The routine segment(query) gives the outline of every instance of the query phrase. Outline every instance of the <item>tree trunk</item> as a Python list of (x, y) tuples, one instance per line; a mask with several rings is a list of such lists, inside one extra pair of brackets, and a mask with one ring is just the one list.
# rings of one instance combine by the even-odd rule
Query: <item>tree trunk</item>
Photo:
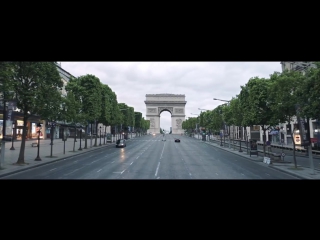
[(25, 148), (25, 144), (27, 132), (26, 133), (27, 125), (28, 115), (24, 115), (23, 120), (24, 121), (22, 137), (21, 144), (21, 146), (18, 159), (16, 163), (17, 164), (25, 164), (24, 158)]
[(51, 145), (50, 150), (50, 157), (52, 157), (53, 147), (53, 137), (54, 131), (53, 126), (51, 126), (50, 131), (50, 147)]
[(266, 155), (266, 151), (265, 153), (266, 148), (265, 150), (266, 142), (266, 130), (267, 129), (263, 128), (263, 146), (264, 158)]
[(295, 143), (293, 133), (293, 131), (290, 132), (291, 136), (291, 137), (293, 141), (293, 156), (295, 168), (297, 168), (296, 154), (294, 153), (296, 153), (295, 150)]
[(104, 144), (107, 144), (106, 133), (106, 127), (105, 125), (104, 138)]
[(97, 147), (97, 143), (98, 133), (98, 125), (96, 121), (95, 126), (95, 131), (96, 133), (95, 137), (95, 141), (94, 146)]
[(84, 149), (87, 149), (87, 135), (88, 129), (88, 125), (86, 125), (85, 130), (85, 145)]
[(75, 128), (74, 140), (73, 151), (74, 152), (75, 152), (75, 148), (76, 136), (76, 126)]

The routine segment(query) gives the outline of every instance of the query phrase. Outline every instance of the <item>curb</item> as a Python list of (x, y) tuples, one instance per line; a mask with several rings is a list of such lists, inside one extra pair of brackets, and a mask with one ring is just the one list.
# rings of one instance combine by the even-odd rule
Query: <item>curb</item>
[(313, 178), (310, 178), (304, 177), (300, 175), (290, 172), (284, 170), (280, 168), (278, 168), (275, 166), (269, 165), (267, 166), (273, 169), (277, 170), (281, 172), (283, 172), (289, 175), (296, 177), (300, 179), (308, 179), (313, 180)]
[[(314, 179), (312, 178), (307, 178), (294, 173), (289, 172), (279, 168), (275, 167), (276, 166), (267, 165), (268, 167), (272, 167), (271, 168), (287, 174), (298, 178), (301, 179)], [(229, 152), (244, 158), (248, 160), (250, 160), (256, 162), (264, 162), (262, 161), (257, 161), (246, 156), (237, 154), (231, 151), (226, 150), (228, 149), (218, 148), (223, 150)], [(206, 144), (210, 145), (215, 147), (217, 147), (209, 143)]]
[[(3, 177), (14, 174), (25, 171), (31, 169), (35, 168), (49, 164), (60, 161), (65, 160), (72, 157), (79, 155), (84, 154), (100, 149), (107, 147), (114, 146), (109, 144), (109, 145), (98, 147), (100, 148), (96, 148), (88, 150), (85, 152), (76, 153), (76, 154), (60, 158), (47, 162), (40, 163), (36, 165), (27, 167), (22, 169), (15, 170), (10, 172), (1, 174), (1, 171), (0, 174), (0, 180)], [(1, 169), (4, 170), (5, 170), (5, 168)]]

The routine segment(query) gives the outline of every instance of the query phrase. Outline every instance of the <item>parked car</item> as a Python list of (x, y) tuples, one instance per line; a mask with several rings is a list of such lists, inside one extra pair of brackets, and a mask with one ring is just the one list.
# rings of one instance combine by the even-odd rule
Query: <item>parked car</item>
[(116, 144), (117, 149), (119, 147), (126, 147), (126, 140), (124, 139), (118, 139), (116, 143)]

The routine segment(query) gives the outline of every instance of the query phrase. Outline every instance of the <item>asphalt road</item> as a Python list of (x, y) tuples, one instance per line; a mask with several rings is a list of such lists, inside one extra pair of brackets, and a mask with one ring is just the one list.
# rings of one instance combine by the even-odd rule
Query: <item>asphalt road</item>
[[(89, 152), (49, 164), (4, 177), (6, 179), (297, 179), (295, 177), (268, 167), (264, 164), (258, 163), (219, 149), (196, 139), (191, 138), (184, 136), (167, 134), (164, 142), (161, 134), (155, 136), (149, 135), (128, 140), (126, 148), (116, 148), (114, 146)], [(180, 138), (182, 142), (178, 143), (174, 142), (174, 138)]]

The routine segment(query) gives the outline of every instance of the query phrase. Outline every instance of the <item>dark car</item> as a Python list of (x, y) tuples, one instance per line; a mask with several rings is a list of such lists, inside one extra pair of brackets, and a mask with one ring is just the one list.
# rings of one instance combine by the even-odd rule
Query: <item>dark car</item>
[(180, 142), (180, 139), (175, 139), (175, 142)]
[(119, 147), (126, 147), (126, 140), (124, 139), (120, 139), (118, 140), (117, 140), (116, 145), (117, 149)]

